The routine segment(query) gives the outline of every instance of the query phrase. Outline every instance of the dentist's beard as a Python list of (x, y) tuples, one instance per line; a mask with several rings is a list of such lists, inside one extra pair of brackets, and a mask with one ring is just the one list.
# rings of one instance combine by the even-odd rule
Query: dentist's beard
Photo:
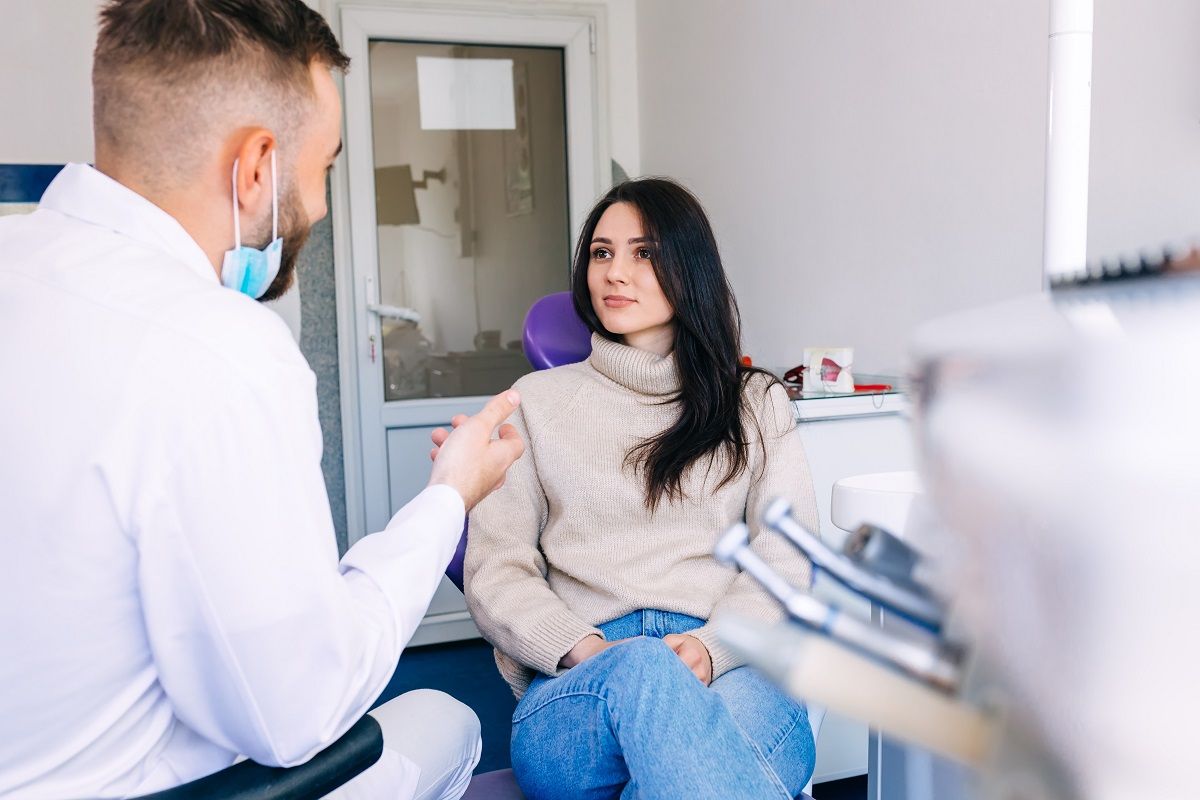
[[(279, 219), (279, 230), (282, 240), (281, 264), (278, 273), (264, 294), (258, 300), (262, 302), (276, 300), (287, 292), (294, 284), (297, 258), (308, 238), (311, 228), (308, 222), (298, 193), (293, 185), (280, 196)], [(270, 220), (268, 216), (260, 245), (256, 240), (251, 246), (262, 248), (269, 244), (270, 228)]]

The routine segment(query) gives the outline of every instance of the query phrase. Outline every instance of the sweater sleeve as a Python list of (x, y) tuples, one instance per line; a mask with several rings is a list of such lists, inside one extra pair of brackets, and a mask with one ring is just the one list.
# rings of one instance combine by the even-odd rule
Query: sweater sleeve
[(521, 664), (548, 675), (557, 674), (561, 658), (579, 641), (591, 634), (602, 635), (601, 631), (583, 621), (553, 592), (546, 581), (547, 565), (538, 543), (547, 519), (548, 505), (535, 465), (534, 449), (522, 407), (510, 419), (527, 445), (525, 453), (509, 470), (504, 485), (478, 504), (470, 514), (468, 544), (464, 565), (465, 594), (468, 607), (481, 633), (501, 652)]
[[(793, 585), (809, 587), (812, 580), (811, 564), (780, 535), (763, 527), (762, 514), (778, 496), (790, 500), (793, 516), (810, 530), (819, 534), (820, 523), (810, 471), (790, 403), (783, 387), (775, 383), (755, 405), (764, 447), (751, 455), (750, 468), (756, 470), (747, 498), (746, 515), (752, 549), (766, 562)], [(704, 643), (712, 658), (713, 679), (744, 663), (718, 640), (713, 626), (716, 620), (731, 611), (772, 623), (784, 617), (783, 608), (748, 573), (739, 573), (723, 596), (717, 601), (708, 623), (692, 633)], [(753, 385), (749, 390), (758, 394)]]

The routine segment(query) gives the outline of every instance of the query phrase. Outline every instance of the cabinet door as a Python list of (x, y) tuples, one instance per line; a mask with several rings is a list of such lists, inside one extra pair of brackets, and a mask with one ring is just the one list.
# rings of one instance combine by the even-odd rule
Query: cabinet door
[[(430, 469), (429, 451), (431, 447), (430, 434), (437, 425), (420, 426), (388, 429), (387, 437), (391, 514), (395, 512), (425, 488), (429, 479)], [(479, 637), (479, 632), (471, 621), (463, 594), (444, 576), (422, 623), (410, 644), (418, 645)], [(449, 428), (448, 420), (441, 426)]]
[[(833, 483), (843, 478), (861, 474), (913, 469), (916, 463), (910, 428), (907, 419), (893, 413), (842, 418), (800, 423), (799, 429), (808, 460), (821, 521), (821, 536), (833, 546), (839, 548), (847, 533), (836, 528), (831, 522), (830, 507)], [(864, 723), (829, 712), (820, 732), (814, 781), (820, 782), (860, 775), (868, 771), (868, 729)], [(870, 604), (827, 578), (816, 583), (814, 595), (864, 618), (871, 614)]]

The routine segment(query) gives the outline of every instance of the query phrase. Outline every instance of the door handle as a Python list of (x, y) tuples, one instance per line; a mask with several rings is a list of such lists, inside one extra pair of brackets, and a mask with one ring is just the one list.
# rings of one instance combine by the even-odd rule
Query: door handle
[(421, 316), (419, 312), (411, 308), (385, 304), (373, 303), (367, 304), (367, 310), (381, 318), (388, 319), (393, 319), (411, 322), (418, 325), (421, 321)]

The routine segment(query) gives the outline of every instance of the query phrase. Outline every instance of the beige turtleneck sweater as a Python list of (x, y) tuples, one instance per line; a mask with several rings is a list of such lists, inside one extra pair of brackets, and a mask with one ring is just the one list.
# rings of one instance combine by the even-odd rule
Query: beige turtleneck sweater
[(684, 473), (684, 502), (663, 500), (654, 514), (646, 508), (644, 478), (623, 464), (631, 446), (666, 429), (679, 415), (675, 403), (661, 404), (679, 389), (674, 356), (662, 357), (593, 335), (589, 360), (524, 376), (516, 384), (523, 401), (511, 420), (527, 443), (526, 453), (510, 468), (505, 484), (471, 511), (465, 567), (465, 594), (479, 631), (495, 646), (497, 665), (519, 698), (535, 672), (559, 674), (559, 660), (583, 637), (601, 632), (594, 626), (642, 608), (672, 611), (711, 621), (694, 632), (712, 656), (714, 679), (741, 663), (715, 638), (711, 620), (730, 609), (771, 622), (783, 616), (780, 607), (750, 577), (718, 563), (712, 555), (715, 542), (730, 524), (745, 518), (750, 526), (753, 549), (793, 583), (806, 586), (811, 582), (811, 565), (774, 531), (760, 535), (762, 512), (776, 496), (789, 498), (797, 518), (815, 532), (820, 526), (810, 474), (786, 393), (777, 385), (764, 393), (766, 379), (754, 378), (747, 389), (754, 420), (748, 420), (749, 466), (739, 477), (717, 490), (726, 468), (724, 454), (707, 470), (707, 458)]

